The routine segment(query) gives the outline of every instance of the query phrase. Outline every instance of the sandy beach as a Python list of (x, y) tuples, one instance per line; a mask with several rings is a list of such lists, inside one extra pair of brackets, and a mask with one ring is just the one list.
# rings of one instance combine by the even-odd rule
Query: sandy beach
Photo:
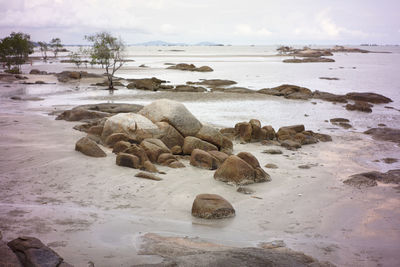
[[(157, 166), (166, 175), (161, 175), (163, 181), (151, 181), (133, 177), (139, 170), (117, 166), (111, 150), (106, 148), (107, 157), (97, 159), (86, 156), (74, 150), (74, 143), (86, 134), (72, 129), (76, 122), (56, 121), (54, 116), (44, 115), (50, 111), (49, 107), (31, 106), (24, 101), (5, 100), (12, 109), (0, 114), (1, 131), (0, 148), (1, 189), (0, 222), (3, 240), (9, 240), (18, 236), (36, 236), (64, 257), (65, 261), (76, 266), (85, 266), (90, 261), (97, 266), (128, 266), (135, 264), (161, 263), (162, 259), (158, 256), (140, 255), (142, 239), (146, 233), (155, 233), (164, 236), (191, 237), (222, 245), (236, 247), (256, 247), (264, 242), (283, 240), (287, 247), (307, 254), (321, 261), (328, 261), (338, 266), (396, 266), (400, 259), (398, 255), (400, 232), (399, 191), (394, 186), (381, 184), (374, 188), (359, 189), (345, 185), (343, 181), (350, 175), (374, 169), (365, 165), (365, 159), (379, 159), (391, 153), (398, 156), (394, 143), (375, 141), (359, 132), (332, 130), (333, 142), (322, 143), (306, 146), (296, 151), (284, 150), (282, 155), (268, 155), (260, 152), (270, 147), (258, 143), (242, 144), (234, 142), (234, 154), (243, 151), (249, 152), (256, 156), (262, 166), (268, 163), (277, 164), (277, 169), (264, 169), (273, 177), (271, 182), (246, 186), (255, 192), (249, 196), (237, 193), (235, 187), (213, 180), (213, 171), (195, 168), (186, 160), (181, 160), (187, 168), (179, 169)], [(190, 210), (194, 197), (201, 193), (212, 193), (222, 195), (235, 207), (237, 213), (234, 218), (212, 221), (191, 217)], [(193, 93), (165, 93), (146, 93), (137, 98), (138, 102), (164, 98), (202, 103), (212, 100), (223, 106), (235, 100), (260, 101), (258, 96), (238, 94), (222, 95), (216, 98), (216, 94), (203, 94), (194, 100)], [(91, 101), (124, 100), (123, 96), (106, 96), (102, 97), (91, 97)], [(297, 166), (309, 164), (311, 169), (301, 169)], [(268, 102), (266, 95), (262, 100)]]

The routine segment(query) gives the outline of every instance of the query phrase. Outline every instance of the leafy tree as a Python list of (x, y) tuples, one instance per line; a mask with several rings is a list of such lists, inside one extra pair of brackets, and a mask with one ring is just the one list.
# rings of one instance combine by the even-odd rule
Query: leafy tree
[(53, 38), (50, 43), (50, 45), (53, 50), (52, 50), (54, 54), (55, 59), (56, 58), (58, 53), (63, 47), (63, 44), (62, 46), (60, 38)]
[(0, 57), (2, 62), (4, 62), (8, 69), (11, 69), (11, 66), (16, 66), (19, 72), (20, 71), (21, 65), (25, 63), (28, 59), (29, 55), (33, 53), (33, 44), (30, 40), (30, 35), (19, 32), (17, 33), (13, 32), (8, 36), (1, 40), (0, 47)]
[(38, 42), (42, 56), (45, 62), (47, 59), (47, 53), (49, 50), (48, 44), (44, 42)]
[(85, 39), (92, 43), (91, 47), (87, 50), (91, 58), (91, 63), (95, 64), (99, 64), (105, 67), (108, 81), (109, 90), (113, 90), (113, 77), (116, 71), (122, 67), (124, 63), (124, 58), (123, 54), (125, 47), (121, 39), (116, 38), (107, 32), (101, 32), (89, 36), (85, 36)]
[(77, 67), (78, 69), (82, 63), (81, 57), (79, 53), (77, 52), (71, 52), (69, 55), (69, 57), (70, 61), (74, 63)]

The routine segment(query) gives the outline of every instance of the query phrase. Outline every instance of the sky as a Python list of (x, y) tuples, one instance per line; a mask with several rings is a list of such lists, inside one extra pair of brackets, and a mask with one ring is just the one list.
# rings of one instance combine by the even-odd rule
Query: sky
[(7, 36), (13, 31), (28, 33), (33, 41), (48, 41), (58, 36), (64, 44), (85, 44), (84, 36), (103, 31), (107, 31), (122, 38), (126, 44), (132, 44), (158, 40), (173, 42), (195, 43), (205, 41), (234, 45), (313, 44), (359, 44), (363, 43), (392, 44), (400, 44), (400, 0), (249, 0), (245, 1), (229, 0), (0, 0), (0, 38)]

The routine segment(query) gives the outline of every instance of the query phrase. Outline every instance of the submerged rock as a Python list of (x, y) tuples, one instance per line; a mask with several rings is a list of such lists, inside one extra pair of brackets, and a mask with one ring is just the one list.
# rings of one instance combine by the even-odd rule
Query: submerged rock
[(192, 206), (192, 215), (196, 217), (207, 219), (218, 219), (227, 218), (235, 216), (235, 211), (231, 204), (227, 200), (222, 197), (218, 195), (212, 194), (201, 194), (196, 196)]
[(363, 187), (372, 187), (377, 185), (377, 182), (379, 182), (387, 184), (400, 184), (400, 169), (394, 169), (396, 170), (391, 170), (385, 173), (383, 173), (375, 171), (357, 174), (351, 176), (346, 180), (342, 183), (360, 188)]

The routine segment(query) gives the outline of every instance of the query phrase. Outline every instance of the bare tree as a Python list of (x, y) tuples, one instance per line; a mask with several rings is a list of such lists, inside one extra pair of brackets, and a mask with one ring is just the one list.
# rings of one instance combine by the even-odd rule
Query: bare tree
[(54, 56), (56, 59), (58, 52), (63, 48), (63, 44), (62, 46), (60, 38), (53, 38), (50, 43), (51, 48), (53, 49)]
[(123, 66), (124, 62), (124, 57), (123, 53), (125, 49), (125, 47), (121, 39), (113, 36), (107, 32), (101, 32), (89, 36), (85, 36), (85, 39), (92, 43), (92, 45), (88, 51), (91, 58), (92, 63), (101, 65), (105, 67), (108, 80), (108, 84), (109, 90), (113, 90), (113, 77), (116, 71), (117, 71)]
[(47, 59), (47, 53), (49, 50), (48, 44), (45, 42), (38, 42), (42, 56), (45, 62)]

